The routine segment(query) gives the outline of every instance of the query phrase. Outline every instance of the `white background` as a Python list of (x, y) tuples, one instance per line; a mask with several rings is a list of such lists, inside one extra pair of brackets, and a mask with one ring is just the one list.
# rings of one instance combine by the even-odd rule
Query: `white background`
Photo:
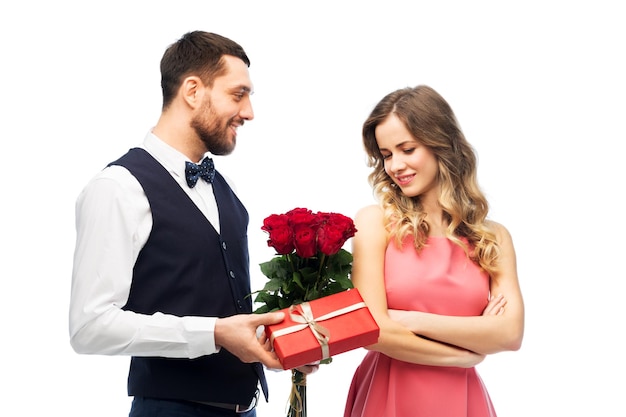
[[(0, 9), (1, 190), (0, 219), (2, 281), (0, 315), (2, 321), (0, 415), (126, 416), (130, 402), (125, 387), (128, 357), (79, 356), (68, 346), (67, 315), (74, 240), (74, 201), (92, 175), (140, 141), (161, 113), (159, 61), (165, 48), (187, 31), (199, 29), (220, 33), (241, 43), (250, 57), (256, 119), (241, 129), (236, 153), (217, 160), (218, 168), (236, 182), (241, 198), (249, 206), (253, 288), (259, 289), (266, 281), (255, 266), (272, 256), (260, 227), (263, 217), (299, 206), (351, 215), (372, 200), (360, 138), (360, 127), (374, 104), (386, 93), (405, 86), (430, 84), (448, 100), (479, 157), (479, 180), (491, 203), (491, 217), (509, 227), (517, 247), (519, 275), (527, 308), (525, 340), (521, 351), (493, 355), (478, 367), (501, 417), (592, 415), (626, 416), (623, 346), (624, 219), (624, 122), (626, 89), (624, 57), (626, 30), (618, 1), (359, 1), (219, 1), (39, 1), (4, 2)], [(309, 416), (340, 416), (350, 380), (363, 350), (337, 355), (334, 362), (309, 378)], [(289, 387), (289, 372), (270, 373), (271, 403), (258, 406), (258, 417), (283, 416)]]

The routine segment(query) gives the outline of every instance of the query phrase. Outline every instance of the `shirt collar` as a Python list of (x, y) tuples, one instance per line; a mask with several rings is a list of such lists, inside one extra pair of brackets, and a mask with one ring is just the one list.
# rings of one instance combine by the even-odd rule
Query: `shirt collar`
[[(188, 157), (166, 143), (150, 131), (146, 135), (144, 139), (143, 147), (165, 167), (170, 172), (177, 177), (184, 179), (185, 177), (185, 162), (190, 161)], [(199, 163), (199, 161), (192, 161), (195, 163)]]

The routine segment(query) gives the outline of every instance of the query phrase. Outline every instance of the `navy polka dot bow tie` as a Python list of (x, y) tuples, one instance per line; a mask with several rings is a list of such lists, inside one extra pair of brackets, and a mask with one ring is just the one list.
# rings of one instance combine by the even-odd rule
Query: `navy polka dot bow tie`
[(201, 178), (210, 183), (212, 183), (215, 175), (215, 171), (214, 164), (211, 158), (205, 157), (202, 161), (200, 165), (198, 165), (188, 161), (186, 161), (185, 175), (188, 186), (194, 188), (199, 178)]

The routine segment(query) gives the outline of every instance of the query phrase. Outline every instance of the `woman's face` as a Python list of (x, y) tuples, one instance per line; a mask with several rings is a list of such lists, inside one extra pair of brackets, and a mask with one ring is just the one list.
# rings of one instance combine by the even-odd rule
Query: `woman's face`
[(411, 197), (430, 195), (437, 199), (438, 193), (438, 164), (434, 154), (430, 150), (415, 139), (400, 119), (393, 113), (375, 128), (375, 134), (378, 146), (383, 158), (385, 171), (406, 196)]

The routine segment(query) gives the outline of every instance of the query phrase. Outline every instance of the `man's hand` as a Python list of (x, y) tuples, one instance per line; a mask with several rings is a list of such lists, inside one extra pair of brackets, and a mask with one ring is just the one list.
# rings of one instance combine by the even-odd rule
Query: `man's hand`
[(294, 368), (297, 370), (305, 374), (310, 374), (314, 373), (318, 370), (320, 365), (320, 361), (316, 361), (316, 362), (304, 365), (300, 367)]
[(274, 313), (256, 314), (243, 314), (217, 319), (215, 326), (215, 344), (227, 350), (245, 363), (260, 362), (268, 368), (279, 369), (283, 369), (276, 355), (272, 352), (271, 345), (265, 336), (265, 332), (257, 337), (257, 327), (280, 323), (284, 318), (284, 313), (280, 312), (272, 312)]

